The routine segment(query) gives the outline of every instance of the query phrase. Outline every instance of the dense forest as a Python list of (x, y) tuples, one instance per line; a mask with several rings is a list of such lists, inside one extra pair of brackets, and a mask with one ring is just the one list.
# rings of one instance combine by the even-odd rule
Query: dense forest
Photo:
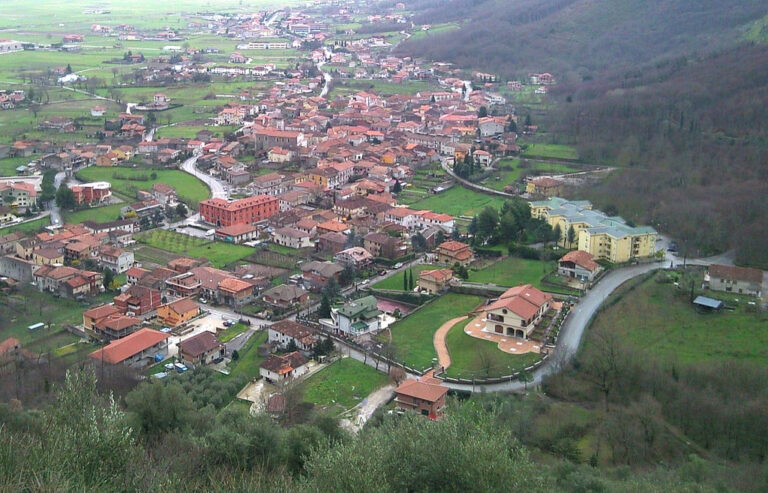
[(408, 5), (418, 14), (413, 18), (416, 24), (437, 24), (445, 22), (460, 22), (460, 29), (405, 42), (399, 48), (400, 53), (453, 62), (464, 68), (475, 68), (502, 73), (507, 76), (524, 76), (530, 72), (553, 72), (563, 81), (577, 81), (608, 68), (629, 67), (666, 57), (697, 53), (706, 53), (730, 44), (744, 36), (750, 24), (766, 14), (765, 2), (758, 0), (671, 0), (659, 1), (625, 0), (451, 0), (436, 2), (432, 0), (418, 0)]
[[(760, 491), (768, 485), (765, 467), (754, 461), (754, 466), (726, 464), (716, 455), (683, 454), (685, 447), (665, 430), (658, 403), (649, 396), (626, 408), (612, 405), (605, 413), (610, 418), (596, 436), (617, 451), (615, 463), (601, 466), (601, 457), (581, 458), (575, 443), (589, 431), (556, 414), (557, 405), (541, 396), (477, 396), (467, 399), (450, 398), (448, 417), (437, 423), (415, 415), (377, 414), (357, 436), (344, 432), (333, 418), (319, 413), (304, 414), (303, 422), (281, 423), (266, 415), (251, 417), (243, 407), (217, 408), (209, 402), (196, 401), (178, 382), (142, 384), (119, 400), (97, 390), (94, 372), (76, 369), (50, 390), (51, 401), (37, 409), (26, 409), (18, 399), (0, 406), (0, 489), (4, 491), (394, 491), (651, 492)], [(617, 372), (608, 376), (614, 390), (639, 378), (641, 383), (653, 384), (655, 376), (640, 378), (623, 357), (614, 361)], [(765, 440), (762, 446), (748, 444), (735, 451), (751, 457), (765, 452)], [(765, 375), (739, 379), (739, 393), (751, 384), (765, 385)], [(559, 382), (558, 388), (573, 386), (588, 398), (591, 391), (576, 379), (577, 384)], [(703, 428), (720, 418), (733, 418), (733, 412), (723, 416), (716, 414), (700, 420)], [(671, 412), (686, 404), (699, 405), (699, 400), (678, 400)], [(682, 410), (692, 421), (698, 419), (693, 409)], [(588, 358), (584, 363), (588, 373), (595, 366)], [(551, 423), (537, 421), (543, 416), (550, 416)], [(700, 385), (695, 381), (685, 381), (679, 385)], [(610, 401), (626, 397), (619, 391)], [(763, 437), (761, 430), (750, 444)]]
[(768, 151), (768, 85), (768, 45), (744, 45), (706, 57), (682, 57), (654, 65), (575, 84), (565, 84), (553, 90), (553, 97), (560, 102), (551, 113), (549, 125), (552, 132), (575, 140), (583, 159), (590, 162), (620, 165), (623, 169), (586, 194), (602, 207), (616, 207), (621, 214), (638, 221), (649, 223), (680, 240), (694, 254), (712, 254), (735, 248), (738, 262), (768, 268)]

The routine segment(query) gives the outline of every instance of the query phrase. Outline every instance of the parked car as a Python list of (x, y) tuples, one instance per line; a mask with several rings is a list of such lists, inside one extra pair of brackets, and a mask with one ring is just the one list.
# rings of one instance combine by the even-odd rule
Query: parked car
[(394, 265), (395, 270), (396, 269), (400, 269), (399, 268), (403, 267), (403, 263), (401, 262), (399, 262)]

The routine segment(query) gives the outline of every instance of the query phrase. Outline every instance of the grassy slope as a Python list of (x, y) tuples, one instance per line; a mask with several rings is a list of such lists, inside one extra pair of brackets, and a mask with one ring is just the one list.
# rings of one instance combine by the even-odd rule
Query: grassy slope
[[(623, 340), (639, 348), (652, 351), (662, 358), (671, 360), (676, 359), (683, 363), (692, 362), (738, 360), (768, 366), (768, 314), (746, 313), (744, 306), (749, 297), (742, 297), (735, 311), (725, 311), (707, 314), (698, 313), (690, 302), (688, 291), (677, 293), (673, 284), (660, 284), (651, 279), (643, 283), (615, 304), (599, 314), (594, 323), (594, 328), (610, 328), (621, 332)], [(716, 292), (708, 292), (708, 296), (726, 300), (735, 298)]]
[(258, 355), (258, 346), (266, 342), (268, 337), (268, 332), (264, 331), (254, 333), (244, 347), (238, 352), (239, 358), (233, 368), (231, 363), (230, 365), (231, 371), (230, 376), (236, 376), (241, 375), (251, 379), (259, 376), (259, 365), (265, 358)]
[(331, 406), (337, 404), (346, 409), (353, 407), (375, 390), (387, 383), (387, 376), (371, 367), (351, 358), (344, 358), (321, 370), (307, 379), (304, 384), (304, 400), (322, 406)]
[(434, 332), (445, 322), (451, 319), (468, 313), (480, 304), (482, 298), (475, 296), (469, 296), (450, 293), (416, 311), (395, 324), (391, 327), (392, 339), (396, 354), (396, 358), (417, 369), (422, 369), (430, 365), (436, 354), (434, 349), (433, 340)]

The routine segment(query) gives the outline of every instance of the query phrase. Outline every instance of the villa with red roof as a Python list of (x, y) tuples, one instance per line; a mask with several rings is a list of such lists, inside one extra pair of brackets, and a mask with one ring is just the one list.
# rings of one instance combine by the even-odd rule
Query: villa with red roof
[(468, 266), (474, 259), (474, 255), (468, 244), (456, 241), (449, 241), (441, 244), (436, 248), (437, 258), (438, 263), (445, 264), (452, 266), (457, 263), (463, 266)]
[(511, 288), (506, 291), (495, 301), (486, 307), (486, 324), (484, 331), (523, 339), (527, 339), (549, 309), (553, 300), (552, 296), (528, 284)]

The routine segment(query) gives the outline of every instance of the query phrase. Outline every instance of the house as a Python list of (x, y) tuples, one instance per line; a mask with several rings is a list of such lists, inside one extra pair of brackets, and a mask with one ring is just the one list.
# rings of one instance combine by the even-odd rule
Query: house
[(83, 326), (87, 329), (93, 329), (97, 322), (111, 315), (120, 314), (118, 308), (111, 304), (105, 304), (91, 308), (83, 312)]
[(161, 204), (168, 205), (177, 202), (177, 192), (175, 188), (169, 185), (162, 183), (155, 183), (151, 189), (151, 194), (154, 199)]
[(220, 198), (207, 199), (199, 203), (199, 210), (202, 220), (218, 227), (239, 224), (253, 224), (268, 218), (279, 211), (279, 198), (265, 195), (257, 195), (230, 202)]
[(468, 244), (456, 241), (448, 241), (439, 245), (436, 250), (437, 256), (437, 262), (451, 266), (458, 264), (467, 267), (474, 259), (474, 255)]
[(148, 365), (155, 361), (155, 356), (159, 354), (164, 356), (167, 350), (169, 335), (149, 328), (144, 328), (123, 338), (113, 341), (108, 345), (90, 354), (91, 358), (102, 364), (116, 365), (120, 364), (133, 367), (140, 368)]
[(250, 282), (232, 277), (227, 277), (219, 282), (217, 287), (216, 298), (219, 303), (228, 305), (237, 308), (245, 305), (251, 302), (255, 299), (257, 290), (256, 286)]
[(395, 389), (395, 404), (398, 409), (415, 411), (424, 416), (426, 416), (433, 420), (439, 420), (443, 415), (443, 410), (445, 406), (445, 400), (448, 390), (445, 386), (438, 384), (439, 380), (431, 378), (425, 379), (408, 379)]
[(335, 324), (335, 330), (345, 335), (354, 336), (379, 330), (379, 316), (382, 312), (378, 309), (376, 297), (371, 296), (367, 296), (359, 299), (347, 302), (337, 309), (332, 311), (332, 317)]
[(113, 272), (119, 274), (127, 271), (134, 265), (134, 253), (128, 250), (124, 250), (120, 248), (109, 245), (102, 245), (98, 250), (98, 256), (99, 264), (104, 268), (110, 269)]
[(114, 303), (121, 313), (128, 315), (139, 316), (146, 314), (157, 309), (161, 304), (161, 294), (158, 290), (139, 285), (135, 285), (129, 287), (126, 291), (118, 295), (113, 298)]
[(305, 353), (310, 352), (319, 340), (317, 331), (311, 327), (289, 320), (282, 320), (270, 326), (268, 332), (268, 342), (274, 346), (283, 350), (288, 349), (293, 342), (295, 348)]
[(587, 252), (577, 250), (569, 252), (558, 260), (558, 274), (563, 276), (578, 279), (581, 283), (593, 281), (596, 275), (601, 269), (598, 263), (593, 260), (593, 256)]
[(317, 245), (319, 250), (331, 252), (335, 254), (343, 250), (347, 240), (347, 236), (340, 233), (326, 233), (319, 236)]
[(142, 278), (150, 273), (150, 271), (139, 267), (131, 267), (125, 272), (126, 276), (126, 282), (129, 284), (134, 285), (138, 283)]
[(373, 256), (365, 249), (361, 247), (352, 247), (347, 249), (346, 249), (339, 252), (334, 255), (334, 261), (335, 261), (341, 264), (351, 266), (358, 269), (373, 263)]
[(200, 314), (200, 309), (197, 303), (190, 298), (183, 298), (176, 301), (158, 307), (157, 312), (158, 318), (161, 323), (169, 327), (176, 327), (188, 322)]
[(564, 182), (555, 178), (545, 177), (538, 177), (529, 179), (526, 185), (526, 192), (533, 197), (548, 199), (562, 194), (564, 187)]
[(294, 379), (299, 377), (307, 372), (307, 358), (297, 351), (284, 355), (285, 356), (275, 355), (271, 355), (264, 361), (260, 365), (260, 374), (267, 382), (278, 385), (287, 383)]
[(528, 339), (536, 326), (549, 309), (552, 301), (551, 295), (547, 294), (528, 284), (511, 288), (504, 292), (496, 301), (485, 307), (486, 319), (486, 325), (483, 331), (524, 339)]
[(234, 52), (230, 55), (229, 60), (229, 62), (232, 63), (244, 64), (248, 60), (243, 55), (238, 52)]
[(453, 278), (453, 273), (451, 269), (436, 269), (432, 270), (425, 270), (419, 273), (417, 284), (420, 290), (426, 291), (431, 294), (439, 293), (445, 289)]
[(97, 320), (92, 327), (93, 333), (97, 339), (104, 341), (109, 341), (125, 337), (133, 333), (140, 328), (142, 324), (142, 320), (136, 317), (128, 316), (119, 313), (115, 313)]
[(225, 354), (225, 345), (220, 342), (213, 332), (208, 331), (204, 331), (178, 343), (179, 352), (179, 356), (181, 360), (187, 363), (195, 365), (206, 365), (211, 363), (220, 358), (223, 358)]
[(258, 238), (258, 228), (252, 225), (246, 224), (235, 224), (231, 226), (227, 226), (217, 229), (215, 233), (217, 240), (238, 244), (250, 241)]
[(409, 247), (409, 243), (400, 237), (394, 237), (384, 233), (370, 233), (364, 236), (363, 243), (364, 248), (375, 257), (383, 257), (392, 260), (402, 257), (408, 254)]
[(289, 227), (283, 227), (275, 230), (272, 235), (272, 240), (275, 244), (296, 249), (313, 247), (314, 243), (311, 239), (311, 235), (303, 231)]
[(282, 308), (287, 308), (297, 304), (301, 304), (307, 301), (308, 295), (305, 290), (298, 286), (287, 284), (283, 284), (267, 290), (263, 293), (263, 300), (267, 303), (274, 306)]
[(744, 294), (752, 296), (761, 297), (762, 293), (763, 273), (760, 269), (712, 264), (709, 267), (704, 279), (706, 288), (716, 291), (721, 291), (733, 293)]
[(319, 290), (325, 287), (332, 278), (338, 282), (342, 272), (344, 271), (344, 267), (335, 263), (327, 261), (323, 262), (319, 261), (310, 261), (301, 264), (302, 276), (305, 286), (310, 286), (312, 289)]

